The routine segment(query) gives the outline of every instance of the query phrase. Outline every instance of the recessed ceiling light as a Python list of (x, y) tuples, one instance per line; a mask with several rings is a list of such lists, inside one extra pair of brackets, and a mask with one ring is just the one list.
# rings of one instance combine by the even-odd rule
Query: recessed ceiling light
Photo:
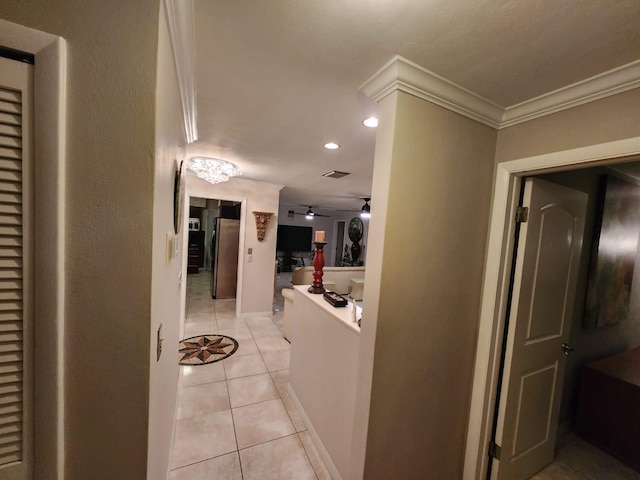
[(323, 145), (327, 149), (332, 150), (340, 148), (340, 144), (339, 146), (337, 143), (331, 142), (329, 142)]
[(363, 121), (363, 125), (370, 128), (374, 128), (378, 126), (378, 119), (374, 117), (369, 117)]

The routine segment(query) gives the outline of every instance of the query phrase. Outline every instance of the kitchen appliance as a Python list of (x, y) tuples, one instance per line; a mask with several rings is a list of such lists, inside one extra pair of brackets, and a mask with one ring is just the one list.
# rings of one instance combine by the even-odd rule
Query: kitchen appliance
[(235, 219), (217, 218), (215, 224), (211, 245), (212, 260), (211, 297), (217, 299), (232, 298), (236, 297), (237, 276), (239, 244), (240, 221)]

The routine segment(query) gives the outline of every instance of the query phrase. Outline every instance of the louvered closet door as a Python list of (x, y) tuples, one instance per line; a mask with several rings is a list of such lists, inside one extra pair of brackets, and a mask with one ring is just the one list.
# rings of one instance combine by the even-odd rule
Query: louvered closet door
[(32, 86), (32, 66), (0, 57), (0, 478), (25, 480), (32, 478), (33, 460), (32, 445), (33, 391), (32, 354), (33, 333), (31, 299), (31, 213), (31, 142), (27, 141), (31, 134)]

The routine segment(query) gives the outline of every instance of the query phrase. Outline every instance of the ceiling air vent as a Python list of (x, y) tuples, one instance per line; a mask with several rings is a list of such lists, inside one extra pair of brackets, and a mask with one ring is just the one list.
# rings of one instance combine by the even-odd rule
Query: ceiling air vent
[(333, 170), (323, 174), (324, 177), (337, 178), (341, 178), (350, 174), (349, 172), (344, 172)]

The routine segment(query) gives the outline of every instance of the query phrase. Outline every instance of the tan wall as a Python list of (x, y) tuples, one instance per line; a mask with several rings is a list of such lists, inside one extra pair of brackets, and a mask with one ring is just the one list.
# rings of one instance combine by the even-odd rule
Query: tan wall
[(590, 145), (598, 144), (640, 136), (640, 124), (638, 120), (640, 109), (640, 88), (638, 88), (594, 102), (540, 118), (499, 131), (496, 153), (496, 161), (500, 162)]
[(0, 3), (0, 18), (64, 37), (68, 43), (67, 174), (66, 278), (67, 286), (65, 317), (65, 394), (66, 478), (91, 479), (96, 478), (142, 479), (146, 476), (148, 410), (150, 296), (151, 290), (151, 244), (153, 201), (155, 86), (159, 4), (158, 0), (122, 1), (72, 0), (45, 2), (39, 1), (5, 0)]
[(370, 251), (375, 252), (367, 261), (363, 299), (367, 299), (362, 314), (367, 316), (361, 328), (356, 391), (356, 409), (354, 413), (354, 429), (351, 455), (350, 478), (361, 479), (364, 475), (370, 409), (374, 354), (375, 348), (380, 289), (387, 215), (387, 199), (389, 195), (389, 181), (395, 129), (398, 92), (393, 92), (378, 105), (378, 115), (380, 123), (377, 129), (372, 187), (372, 203), (368, 244)]
[[(461, 477), (484, 262), (496, 136), (495, 130), (404, 93), (398, 93), (395, 119), (381, 118), (381, 129), (395, 127), (392, 155), (385, 158), (377, 155), (374, 174), (374, 191), (382, 173), (388, 179), (388, 199), (375, 199), (387, 203), (384, 229), (372, 219), (369, 243), (372, 249), (379, 245), (379, 232), (384, 231), (384, 248), (379, 271), (375, 260), (372, 271), (367, 271), (366, 282), (380, 282), (373, 377), (364, 478), (368, 480), (398, 478), (432, 478), (453, 479)], [(365, 306), (376, 299), (367, 297), (368, 287), (365, 291)], [(366, 329), (366, 307), (363, 317), (363, 337)], [(381, 108), (383, 113), (393, 109)]]
[[(184, 158), (184, 149), (178, 145), (185, 145), (180, 98), (174, 61), (164, 9), (162, 7), (159, 25), (157, 86), (156, 91), (156, 157), (154, 195), (153, 258), (152, 296), (149, 363), (150, 369), (149, 428), (147, 470), (147, 479), (164, 479), (167, 475), (173, 431), (179, 367), (175, 357), (179, 338), (179, 331), (184, 311), (181, 307), (180, 275), (182, 266), (182, 254), (167, 261), (167, 234), (174, 235), (174, 183), (177, 161)], [(163, 352), (158, 362), (156, 355), (157, 332), (161, 324), (164, 338)]]

